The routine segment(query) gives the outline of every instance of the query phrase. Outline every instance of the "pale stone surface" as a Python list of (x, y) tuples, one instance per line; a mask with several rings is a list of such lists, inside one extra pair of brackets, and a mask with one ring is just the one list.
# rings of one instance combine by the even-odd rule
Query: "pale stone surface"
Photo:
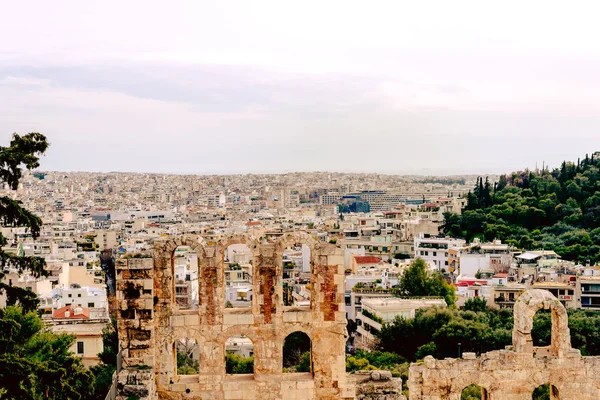
[[(287, 399), (309, 400), (318, 399), (354, 399), (354, 387), (346, 382), (345, 362), (346, 324), (344, 307), (343, 262), (343, 251), (334, 245), (318, 242), (306, 233), (285, 234), (274, 242), (259, 243), (256, 239), (243, 235), (230, 237), (220, 242), (205, 243), (200, 237), (188, 236), (155, 242), (153, 258), (120, 260), (117, 264), (117, 299), (120, 303), (119, 326), (119, 338), (123, 351), (124, 368), (119, 377), (122, 384), (119, 388), (121, 396), (138, 389), (139, 379), (128, 381), (133, 367), (143, 365), (151, 367), (147, 392), (139, 393), (142, 399), (258, 399), (262, 400)], [(246, 243), (253, 253), (253, 296), (252, 308), (247, 310), (224, 309), (224, 252), (230, 244)], [(282, 255), (287, 246), (297, 243), (307, 244), (311, 250), (311, 307), (284, 307), (282, 287)], [(197, 253), (199, 262), (199, 310), (180, 310), (174, 300), (174, 278), (172, 256), (177, 246), (189, 246)], [(283, 343), (286, 337), (296, 331), (307, 333), (312, 343), (312, 372), (304, 374), (282, 374)], [(244, 335), (253, 341), (254, 347), (254, 375), (225, 375), (225, 341), (233, 335)], [(195, 339), (199, 345), (200, 361), (200, 374), (195, 376), (177, 376), (176, 370), (175, 342), (179, 339)]]
[[(515, 305), (514, 317), (513, 348), (486, 353), (477, 358), (471, 353), (465, 353), (462, 360), (449, 359), (437, 360), (428, 355), (422, 364), (412, 364), (409, 373), (409, 396), (411, 400), (459, 400), (463, 389), (472, 384), (476, 384), (484, 388), (484, 399), (489, 400), (529, 400), (535, 387), (548, 383), (553, 386), (552, 399), (570, 399), (585, 400), (600, 399), (600, 357), (582, 357), (578, 351), (571, 348), (567, 314), (563, 305), (548, 291), (536, 289), (523, 292)], [(534, 347), (531, 338), (531, 330), (535, 313), (542, 308), (552, 310), (552, 345), (543, 348)]]
[(360, 371), (352, 375), (356, 389), (356, 399), (359, 400), (367, 399), (376, 400), (405, 400), (405, 398), (402, 394), (402, 378), (393, 378), (391, 372), (387, 371)]

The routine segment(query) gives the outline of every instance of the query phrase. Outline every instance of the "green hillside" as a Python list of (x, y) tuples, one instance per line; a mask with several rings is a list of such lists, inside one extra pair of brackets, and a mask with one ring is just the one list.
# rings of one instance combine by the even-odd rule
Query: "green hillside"
[(582, 262), (589, 260), (593, 262), (600, 261), (600, 151), (575, 162), (563, 162), (560, 168), (531, 171), (527, 170), (500, 177), (499, 181), (492, 184), (488, 179), (479, 178), (474, 190), (468, 194), (468, 203), (461, 216), (447, 212), (442, 230), (445, 234), (470, 240), (477, 237), (487, 240), (499, 239), (524, 250), (549, 249), (554, 250), (565, 259)]

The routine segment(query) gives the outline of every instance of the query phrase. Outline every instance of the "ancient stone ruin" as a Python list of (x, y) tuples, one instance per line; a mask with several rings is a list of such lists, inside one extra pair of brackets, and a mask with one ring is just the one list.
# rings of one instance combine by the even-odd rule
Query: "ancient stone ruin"
[[(118, 387), (120, 398), (159, 399), (321, 399), (354, 399), (354, 385), (348, 384), (345, 369), (346, 318), (343, 304), (344, 294), (343, 251), (334, 245), (315, 241), (309, 234), (298, 233), (284, 235), (272, 240), (264, 238), (260, 241), (247, 236), (234, 236), (220, 242), (205, 242), (202, 238), (193, 236), (157, 241), (151, 258), (120, 259), (116, 265), (119, 339), (123, 354), (123, 369), (119, 375)], [(226, 308), (224, 298), (224, 252), (229, 245), (245, 243), (252, 250), (252, 308)], [(305, 243), (311, 250), (310, 306), (297, 307), (283, 306), (282, 255), (287, 246), (295, 243)], [(189, 246), (198, 256), (198, 309), (183, 310), (176, 300), (174, 269), (174, 252), (180, 246)], [(283, 344), (286, 337), (293, 332), (304, 332), (311, 340), (311, 371), (306, 373), (283, 373)], [(242, 375), (226, 374), (226, 340), (232, 336), (242, 336), (251, 340), (254, 346), (254, 373)], [(198, 375), (177, 375), (176, 344), (178, 340), (193, 340), (198, 344), (199, 370)]]
[[(119, 400), (187, 399), (330, 400), (363, 398), (392, 400), (403, 399), (401, 380), (391, 378), (387, 372), (360, 373), (350, 377), (345, 371), (346, 322), (343, 302), (344, 290), (343, 251), (334, 245), (315, 241), (309, 234), (296, 233), (259, 241), (247, 236), (234, 236), (220, 242), (206, 242), (200, 237), (192, 236), (156, 241), (152, 257), (119, 259), (116, 266), (119, 339), (123, 354), (123, 368), (118, 377)], [(473, 353), (464, 353), (461, 359), (436, 360), (430, 356), (410, 367), (408, 387), (411, 400), (459, 400), (463, 389), (472, 384), (480, 385), (484, 400), (529, 400), (537, 386), (549, 384), (552, 399), (600, 400), (600, 357), (582, 357), (579, 351), (571, 348), (567, 314), (563, 305), (550, 292), (531, 289), (520, 296), (515, 306), (513, 345), (504, 350), (488, 352), (478, 357)], [(250, 308), (225, 308), (224, 252), (229, 245), (245, 243), (252, 250), (252, 300)], [(282, 255), (287, 246), (296, 242), (310, 247), (310, 306), (297, 307), (285, 306), (283, 300)], [(177, 300), (174, 253), (179, 246), (188, 246), (198, 257), (198, 296), (196, 309), (184, 309)], [(292, 332), (304, 332), (311, 340), (310, 373), (283, 373), (283, 343)], [(226, 340), (232, 336), (248, 337), (254, 345), (254, 374), (231, 375), (226, 373)], [(176, 342), (191, 339), (198, 345), (199, 370), (195, 375), (178, 375)], [(546, 347), (534, 347), (531, 335), (534, 314), (543, 308), (552, 312), (552, 344)]]
[[(523, 293), (515, 303), (514, 316), (513, 345), (507, 349), (485, 353), (478, 357), (473, 353), (464, 353), (461, 359), (436, 360), (430, 356), (426, 357), (423, 363), (411, 365), (409, 373), (409, 400), (460, 400), (463, 389), (472, 384), (480, 385), (482, 392), (482, 398), (488, 400), (530, 400), (535, 389), (542, 385), (550, 385), (550, 399), (573, 400), (591, 400), (600, 399), (600, 357), (582, 357), (579, 351), (571, 348), (570, 334), (566, 309), (549, 291), (532, 289)], [(541, 309), (551, 310), (552, 316), (551, 345), (546, 347), (534, 347), (531, 334), (534, 314)]]

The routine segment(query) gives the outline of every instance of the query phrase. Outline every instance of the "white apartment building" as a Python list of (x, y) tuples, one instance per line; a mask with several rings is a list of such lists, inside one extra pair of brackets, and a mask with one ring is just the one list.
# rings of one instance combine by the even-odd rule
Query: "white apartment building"
[(466, 243), (466, 240), (460, 239), (438, 237), (422, 234), (414, 239), (415, 256), (423, 259), (436, 267), (439, 272), (442, 269), (447, 269), (449, 264), (449, 254), (448, 250), (452, 248), (457, 248), (464, 247)]
[(458, 263), (461, 276), (475, 277), (478, 272), (484, 272), (495, 273), (497, 269), (504, 269), (508, 270), (512, 262), (512, 257), (510, 247), (498, 240), (490, 243), (481, 243), (476, 240), (470, 247), (459, 252), (459, 258)]
[(52, 290), (53, 309), (61, 308), (66, 306), (92, 308), (99, 308), (108, 309), (108, 304), (106, 292), (105, 288), (85, 287), (80, 287), (77, 285), (72, 285), (72, 287), (56, 288)]
[(227, 353), (236, 355), (247, 358), (253, 356), (254, 354), (252, 341), (248, 338), (244, 336), (232, 336), (227, 340), (225, 345), (225, 349)]
[(379, 298), (364, 299), (362, 302), (362, 312), (357, 315), (357, 325), (356, 339), (355, 343), (357, 348), (369, 348), (375, 339), (375, 334), (382, 329), (383, 324), (391, 322), (397, 317), (408, 318), (414, 318), (416, 310), (435, 306), (440, 307), (446, 307), (447, 305), (443, 299), (404, 299), (389, 297)]

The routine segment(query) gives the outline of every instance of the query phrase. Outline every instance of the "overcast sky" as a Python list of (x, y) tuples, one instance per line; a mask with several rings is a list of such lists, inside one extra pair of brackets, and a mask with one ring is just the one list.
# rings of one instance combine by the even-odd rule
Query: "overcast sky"
[(204, 173), (279, 173), (293, 171), (324, 171), (439, 174), (508, 172), (546, 162), (553, 166), (600, 149), (600, 2), (554, 1), (300, 1), (17, 1), (0, 0), (0, 145), (7, 145), (11, 133), (37, 131), (46, 134), (52, 144), (40, 167), (45, 170)]

